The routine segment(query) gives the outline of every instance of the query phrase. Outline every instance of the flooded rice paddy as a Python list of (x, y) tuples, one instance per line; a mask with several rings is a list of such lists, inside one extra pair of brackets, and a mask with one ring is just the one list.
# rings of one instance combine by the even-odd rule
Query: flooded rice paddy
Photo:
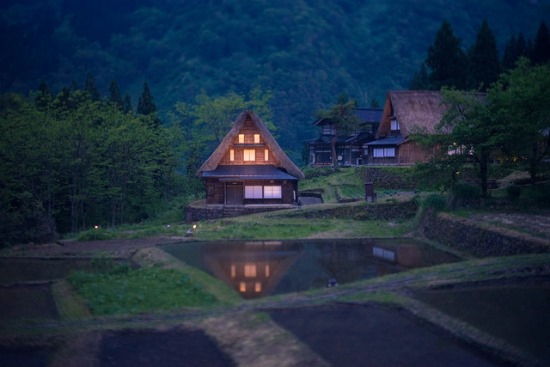
[(315, 240), (293, 241), (218, 242), (207, 243), (187, 242), (169, 245), (162, 245), (162, 249), (187, 264), (198, 268), (220, 279), (238, 292), (244, 298), (254, 298), (329, 287), (413, 269), (458, 261), (456, 257), (418, 241), (410, 239), (364, 239), (362, 240)]

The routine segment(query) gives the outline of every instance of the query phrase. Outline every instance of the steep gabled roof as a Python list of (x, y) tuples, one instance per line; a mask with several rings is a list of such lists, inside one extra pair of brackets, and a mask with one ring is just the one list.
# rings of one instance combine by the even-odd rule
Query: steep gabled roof
[(245, 110), (236, 119), (231, 129), (209, 158), (204, 162), (197, 172), (197, 176), (203, 176), (203, 172), (216, 170), (225, 153), (229, 150), (247, 119), (250, 119), (259, 131), (266, 145), (271, 152), (278, 160), (281, 164), (277, 168), (283, 169), (288, 173), (296, 178), (301, 179), (305, 177), (301, 171), (288, 157), (281, 148), (264, 123), (256, 114), (251, 111)]
[(385, 136), (390, 132), (390, 123), (393, 116), (398, 121), (401, 135), (405, 137), (416, 131), (421, 131), (429, 133), (435, 133), (435, 128), (440, 122), (447, 108), (443, 103), (441, 92), (435, 91), (410, 91), (392, 91), (388, 92), (380, 126), (377, 134), (377, 138)]

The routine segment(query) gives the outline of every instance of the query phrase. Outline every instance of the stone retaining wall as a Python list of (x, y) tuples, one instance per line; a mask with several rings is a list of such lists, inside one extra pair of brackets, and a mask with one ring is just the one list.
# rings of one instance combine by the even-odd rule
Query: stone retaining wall
[(239, 216), (285, 209), (289, 209), (288, 205), (287, 207), (236, 207), (232, 208), (222, 207), (200, 207), (188, 206), (185, 211), (186, 222), (188, 223), (205, 220), (211, 220), (215, 219)]
[(373, 182), (376, 187), (381, 187), (386, 189), (405, 190), (411, 190), (415, 188), (416, 184), (412, 176), (414, 170), (410, 167), (394, 167), (390, 168), (386, 167), (373, 167), (368, 166), (357, 168), (357, 173), (363, 178), (364, 182)]
[(427, 213), (424, 217), (419, 227), (419, 232), (428, 239), (445, 244), (479, 257), (504, 256), (533, 253), (541, 253), (550, 252), (550, 241), (514, 231), (487, 225), (482, 225), (470, 220), (445, 213)]
[(316, 218), (346, 219), (365, 220), (391, 220), (408, 219), (415, 216), (418, 208), (417, 202), (411, 200), (405, 202), (376, 204), (369, 204), (365, 202), (353, 205), (333, 205), (326, 208), (318, 208), (315, 210), (307, 210), (307, 206), (302, 210), (299, 209), (284, 215), (291, 217)]

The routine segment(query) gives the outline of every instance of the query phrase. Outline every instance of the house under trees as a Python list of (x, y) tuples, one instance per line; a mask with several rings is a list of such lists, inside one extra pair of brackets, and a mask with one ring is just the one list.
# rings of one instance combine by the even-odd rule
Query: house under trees
[[(419, 91), (405, 90), (388, 92), (383, 109), (356, 109), (358, 115), (363, 122), (359, 131), (339, 137), (336, 145), (339, 165), (343, 166), (364, 165), (411, 165), (428, 161), (433, 158), (433, 149), (427, 149), (411, 139), (411, 135), (418, 132), (436, 134), (435, 129), (445, 114), (446, 108), (442, 103), (442, 94), (437, 91)], [(313, 123), (321, 128), (321, 135), (316, 139), (309, 141), (310, 151), (309, 164), (313, 166), (327, 166), (332, 164), (330, 140), (334, 137), (335, 127), (331, 121), (321, 119)]]

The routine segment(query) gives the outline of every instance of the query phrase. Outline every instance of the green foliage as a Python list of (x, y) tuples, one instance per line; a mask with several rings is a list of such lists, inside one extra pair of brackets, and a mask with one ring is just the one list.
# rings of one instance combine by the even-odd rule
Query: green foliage
[(78, 234), (77, 239), (79, 241), (83, 241), (104, 240), (109, 240), (114, 238), (112, 234), (108, 231), (101, 229), (97, 229), (93, 228), (95, 229), (91, 229), (84, 231), (82, 231)]
[[(87, 92), (66, 88), (53, 99), (48, 99), (45, 87), (34, 100), (35, 104), (17, 95), (3, 96), (0, 117), (0, 127), (3, 133), (0, 137), (0, 173), (4, 183), (0, 187), (0, 201), (2, 208), (0, 230), (3, 243), (31, 241), (41, 242), (53, 239), (56, 231), (73, 233), (91, 226), (133, 222), (151, 217), (161, 207), (161, 203), (175, 193), (175, 174), (179, 163), (177, 159), (180, 143), (178, 131), (170, 128), (154, 128), (145, 120), (123, 112), (114, 103), (92, 100)], [(103, 238), (102, 232), (89, 232), (82, 236)]]
[(452, 186), (452, 191), (455, 196), (460, 199), (478, 199), (481, 195), (481, 191), (478, 185), (461, 181), (463, 182), (457, 182)]
[(106, 315), (122, 313), (138, 313), (159, 310), (168, 310), (183, 307), (193, 307), (214, 305), (217, 301), (213, 296), (207, 293), (199, 286), (192, 281), (189, 276), (175, 270), (152, 267), (134, 269), (124, 268), (104, 273), (97, 273), (77, 272), (72, 274), (69, 281), (79, 294), (85, 298), (93, 314), (100, 315)]
[(507, 187), (506, 186), (506, 191), (508, 198), (512, 200), (518, 200), (521, 194), (521, 187), (513, 184)]
[(424, 210), (428, 209), (432, 209), (436, 211), (442, 211), (446, 209), (447, 207), (447, 199), (444, 195), (438, 194), (429, 194), (422, 202), (422, 207)]

